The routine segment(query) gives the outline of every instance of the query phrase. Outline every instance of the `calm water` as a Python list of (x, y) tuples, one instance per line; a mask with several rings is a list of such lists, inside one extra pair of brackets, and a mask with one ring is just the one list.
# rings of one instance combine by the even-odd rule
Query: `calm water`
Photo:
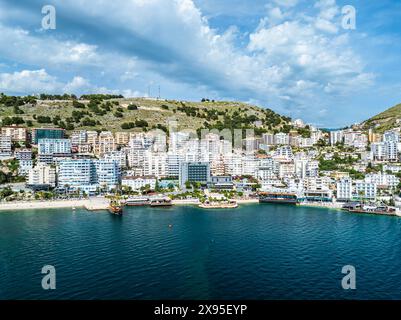
[[(323, 209), (268, 205), (248, 205), (232, 211), (207, 211), (192, 207), (175, 207), (170, 209), (128, 208), (124, 217), (115, 217), (106, 212), (92, 213), (80, 209), (73, 213), (72, 209), (44, 210), (0, 213), (0, 299), (231, 299), (401, 299), (401, 218), (352, 215), (343, 212)], [(341, 267), (348, 264), (355, 265), (357, 272), (357, 291), (341, 290)], [(57, 290), (46, 291), (41, 288), (41, 267), (48, 264), (55, 265), (57, 272)]]

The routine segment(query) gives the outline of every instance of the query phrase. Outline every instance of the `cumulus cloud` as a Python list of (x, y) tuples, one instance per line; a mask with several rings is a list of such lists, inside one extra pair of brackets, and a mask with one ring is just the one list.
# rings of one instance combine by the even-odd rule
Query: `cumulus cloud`
[(48, 92), (53, 92), (59, 89), (61, 84), (58, 82), (56, 78), (48, 74), (43, 68), (39, 70), (23, 70), (19, 72), (7, 73), (0, 73), (0, 90), (7, 92), (11, 92), (21, 94), (29, 93), (29, 94), (41, 92), (43, 91)]
[(127, 97), (132, 97), (147, 96), (140, 92), (130, 89), (112, 89), (102, 86), (93, 85), (89, 80), (79, 76), (74, 76), (70, 81), (66, 82), (61, 81), (55, 76), (51, 75), (44, 69), (40, 69), (38, 70), (24, 70), (11, 73), (0, 73), (0, 91), (16, 94), (28, 94), (51, 93), (72, 93), (77, 94), (90, 93), (121, 94)]
[[(209, 22), (192, 0), (165, 0), (99, 1), (93, 6), (87, 6), (80, 0), (61, 1), (54, 0), (57, 10), (72, 19), (71, 23), (76, 29), (59, 30), (55, 33), (38, 33), (0, 24), (0, 41), (10, 45), (0, 47), (0, 56), (13, 61), (59, 72), (67, 66), (72, 75), (63, 81), (62, 88), (72, 90), (121, 90), (117, 86), (131, 87), (126, 93), (135, 97), (151, 83), (161, 83), (171, 94), (200, 96), (206, 92), (212, 92), (219, 98), (227, 98), (259, 101), (279, 110), (289, 110), (288, 106), (320, 108), (320, 101), (326, 100), (327, 96), (344, 95), (372, 84), (374, 76), (366, 71), (363, 61), (353, 50), (347, 35), (340, 32), (337, 21), (339, 10), (334, 0), (319, 0), (309, 15), (296, 13), (293, 9), (301, 4), (296, 0), (276, 0), (266, 7), (266, 14), (246, 37), (246, 44), (238, 47), (238, 38), (244, 39), (244, 35), (234, 26), (222, 31), (213, 29)], [(58, 35), (63, 33), (84, 35), (66, 40)], [(43, 80), (44, 85), (43, 89), (53, 89)], [(77, 72), (86, 74), (78, 77)], [(112, 84), (115, 88), (107, 89)]]

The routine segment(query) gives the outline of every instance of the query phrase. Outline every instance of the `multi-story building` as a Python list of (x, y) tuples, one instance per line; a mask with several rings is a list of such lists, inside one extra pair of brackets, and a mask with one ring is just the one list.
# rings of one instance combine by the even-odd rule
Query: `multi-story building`
[(65, 131), (64, 129), (56, 128), (34, 128), (32, 131), (32, 143), (34, 144), (38, 144), (39, 140), (42, 139), (64, 139), (65, 135)]
[(378, 161), (386, 161), (395, 162), (399, 160), (398, 143), (398, 142), (390, 140), (390, 141), (379, 142), (371, 144), (371, 151), (373, 155), (373, 158)]
[(331, 131), (330, 134), (330, 144), (333, 146), (338, 143), (342, 143), (344, 140), (344, 132), (341, 130), (337, 130), (339, 131)]
[(85, 130), (75, 130), (77, 131), (73, 131), (70, 137), (71, 143), (73, 146), (77, 146), (88, 143), (87, 142), (87, 131)]
[(274, 157), (276, 158), (287, 159), (285, 160), (293, 159), (294, 156), (292, 150), (291, 146), (280, 146), (282, 147), (278, 147), (274, 154)]
[(56, 186), (56, 169), (48, 165), (42, 164), (38, 164), (37, 166), (29, 170), (28, 173), (27, 186), (34, 189), (46, 189), (51, 188)]
[(274, 135), (274, 144), (277, 145), (289, 145), (289, 135), (285, 133), (280, 132)]
[(129, 133), (127, 132), (116, 132), (115, 134), (115, 138), (117, 145), (128, 145), (129, 141)]
[(92, 146), (97, 143), (98, 139), (98, 132), (96, 131), (87, 131), (87, 143), (92, 145)]
[(117, 162), (121, 168), (126, 168), (127, 166), (127, 156), (126, 152), (122, 151), (113, 151), (109, 153), (107, 153), (103, 155), (103, 159), (108, 160), (113, 160), (117, 161)]
[(377, 186), (375, 183), (367, 182), (363, 180), (360, 180), (355, 182), (355, 191), (353, 196), (357, 199), (364, 199), (375, 200), (377, 195)]
[(93, 185), (97, 184), (96, 169), (95, 162), (91, 159), (82, 159), (78, 160), (68, 160), (60, 162), (58, 168), (58, 187), (62, 188), (73, 187), (77, 187), (88, 185)]
[(264, 133), (262, 136), (263, 143), (266, 145), (270, 146), (274, 145), (274, 134), (268, 133)]
[(344, 143), (345, 145), (359, 149), (363, 149), (367, 147), (368, 139), (367, 135), (362, 132), (358, 131), (353, 131), (351, 130), (344, 133)]
[(12, 143), (11, 138), (10, 136), (0, 135), (0, 158), (7, 158), (11, 157), (12, 153)]
[(15, 155), (16, 159), (21, 161), (22, 160), (32, 160), (32, 150), (30, 149), (18, 149), (16, 150), (15, 151)]
[(10, 137), (12, 142), (21, 142), (26, 143), (27, 139), (27, 129), (26, 127), (16, 126), (6, 126), (1, 128), (1, 135), (8, 136)]
[(400, 142), (400, 133), (395, 131), (385, 131), (383, 135), (383, 142), (396, 142), (396, 143)]
[(25, 160), (19, 160), (19, 165), (18, 174), (22, 176), (24, 176), (28, 174), (29, 172), (33, 167), (33, 160), (27, 160), (23, 159)]
[(157, 178), (154, 176), (126, 176), (122, 178), (122, 186), (130, 187), (132, 191), (139, 191), (147, 186), (153, 191), (156, 187)]
[(167, 176), (172, 177), (179, 177), (180, 167), (181, 164), (184, 160), (184, 156), (180, 154), (176, 153), (169, 152), (167, 155)]
[(337, 181), (336, 185), (337, 193), (337, 200), (340, 201), (350, 201), (352, 198), (353, 191), (352, 184), (352, 179), (348, 177), (345, 177)]
[(94, 160), (96, 171), (96, 183), (103, 187), (107, 188), (109, 190), (114, 188), (120, 183), (121, 175), (121, 169), (117, 161), (113, 160), (106, 160), (103, 159), (99, 160)]
[(182, 188), (184, 188), (187, 181), (190, 182), (197, 182), (205, 185), (209, 183), (211, 179), (210, 164), (205, 162), (182, 162), (180, 168), (179, 183)]
[(97, 141), (93, 145), (93, 153), (98, 156), (101, 156), (107, 153), (113, 152), (117, 149), (117, 145), (115, 141), (114, 137), (112, 133), (108, 131), (104, 131), (99, 134)]
[(382, 188), (395, 188), (400, 183), (400, 179), (394, 175), (381, 172), (377, 173), (371, 174), (366, 175), (365, 180), (365, 181), (369, 183), (373, 183), (377, 185), (377, 187)]
[(144, 168), (144, 175), (149, 176), (155, 176), (158, 178), (162, 178), (167, 176), (167, 154), (165, 153), (157, 153), (150, 151), (146, 151), (144, 155), (143, 170)]
[(71, 152), (71, 141), (68, 139), (39, 139), (38, 142), (38, 155), (44, 155), (63, 154), (70, 154)]

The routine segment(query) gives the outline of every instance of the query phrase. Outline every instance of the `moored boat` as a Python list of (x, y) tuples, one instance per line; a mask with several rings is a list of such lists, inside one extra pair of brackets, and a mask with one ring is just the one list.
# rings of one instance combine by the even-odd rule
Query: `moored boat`
[(141, 197), (130, 197), (132, 198), (128, 198), (125, 203), (128, 206), (145, 206), (150, 204), (150, 202), (149, 198)]
[(150, 206), (153, 207), (171, 206), (172, 206), (172, 200), (169, 198), (165, 197), (163, 198), (156, 198), (150, 199)]
[(343, 210), (354, 213), (370, 214), (385, 215), (396, 215), (396, 210), (395, 208), (384, 205), (367, 205), (359, 203), (355, 203), (353, 204), (348, 204), (343, 206)]
[(236, 208), (238, 207), (238, 203), (235, 201), (214, 202), (212, 202), (206, 201), (206, 202), (199, 205), (200, 208), (207, 209), (231, 209)]
[(115, 215), (122, 215), (123, 213), (123, 205), (119, 202), (115, 200), (111, 200), (111, 201), (108, 208), (109, 212)]
[(288, 204), (296, 204), (298, 200), (297, 194), (296, 193), (286, 192), (260, 192), (259, 195), (259, 202), (262, 203), (269, 203)]

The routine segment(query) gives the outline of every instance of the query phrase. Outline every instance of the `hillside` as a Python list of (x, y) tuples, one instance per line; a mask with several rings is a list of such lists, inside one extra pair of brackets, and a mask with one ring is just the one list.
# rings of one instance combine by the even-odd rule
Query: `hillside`
[(180, 129), (219, 128), (255, 128), (256, 132), (260, 134), (264, 132), (282, 129), (289, 131), (289, 118), (280, 115), (270, 110), (238, 102), (207, 101), (199, 102), (193, 102), (169, 100), (161, 100), (141, 98), (121, 98), (105, 99), (97, 97), (84, 100), (69, 99), (59, 100), (21, 99), (13, 100), (6, 96), (2, 95), (0, 101), (0, 115), (3, 125), (18, 124), (33, 127), (47, 127), (56, 126), (64, 128), (70, 131), (78, 129), (121, 131), (132, 131), (149, 130), (156, 127), (166, 130), (168, 119), (176, 119)]
[(369, 119), (362, 123), (362, 124), (365, 129), (374, 128), (375, 132), (382, 133), (387, 130), (401, 125), (401, 104), (397, 104), (399, 105), (394, 106), (379, 114)]

